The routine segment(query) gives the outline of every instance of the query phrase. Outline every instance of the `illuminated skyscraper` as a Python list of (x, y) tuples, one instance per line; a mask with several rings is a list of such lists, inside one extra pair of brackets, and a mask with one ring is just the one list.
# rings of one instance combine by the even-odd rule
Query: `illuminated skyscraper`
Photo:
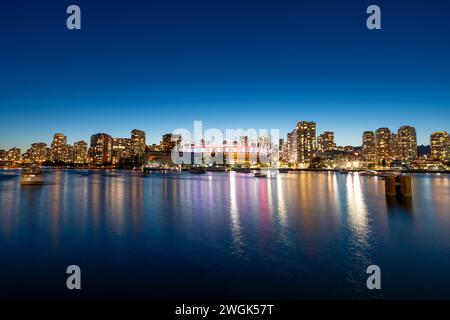
[(161, 143), (161, 147), (163, 151), (172, 151), (172, 150), (177, 144), (181, 143), (181, 135), (168, 133), (163, 135)]
[(36, 143), (32, 143), (31, 148), (27, 151), (27, 155), (30, 162), (39, 164), (47, 160), (49, 160), (50, 156), (50, 151), (48, 147), (47, 149), (47, 144), (40, 142)]
[(399, 139), (398, 135), (394, 133), (391, 133), (390, 144), (390, 159), (395, 160), (401, 160), (402, 158), (402, 154), (400, 146)]
[(282, 163), (288, 163), (288, 156), (287, 141), (286, 143), (284, 139), (279, 139), (278, 151), (279, 153), (279, 162)]
[(418, 158), (417, 141), (416, 128), (409, 126), (403, 126), (398, 129), (398, 139), (401, 157), (401, 160), (408, 162), (414, 161)]
[(316, 122), (302, 121), (298, 123), (296, 128), (297, 138), (297, 163), (307, 163), (311, 161), (314, 156), (316, 152)]
[(64, 134), (60, 133), (56, 133), (54, 136), (53, 141), (51, 145), (51, 160), (55, 162), (64, 162), (66, 157), (65, 153), (65, 149), (67, 144), (67, 138)]
[(376, 152), (375, 135), (373, 131), (366, 131), (363, 133), (362, 150), (364, 160), (372, 162), (376, 161)]
[(131, 154), (134, 156), (141, 156), (145, 153), (146, 145), (146, 135), (144, 131), (133, 129), (131, 133)]
[(11, 161), (20, 161), (21, 159), (21, 149), (15, 147), (8, 150), (8, 160)]
[(73, 162), (76, 164), (84, 164), (88, 163), (88, 144), (84, 141), (79, 141), (74, 143), (73, 154)]
[(317, 150), (319, 153), (323, 153), (328, 151), (332, 151), (334, 150), (336, 146), (334, 142), (334, 132), (329, 131), (325, 131), (317, 137)]
[(375, 136), (376, 148), (376, 159), (379, 163), (391, 161), (391, 132), (389, 128), (378, 128), (380, 129), (376, 130)]
[(91, 161), (94, 165), (107, 165), (112, 163), (112, 150), (113, 140), (111, 136), (107, 134), (103, 133), (99, 133), (91, 136), (91, 140), (89, 152), (89, 156)]
[(128, 158), (132, 155), (131, 140), (130, 138), (113, 138), (113, 163), (116, 164), (122, 159), (124, 159)]
[(8, 152), (5, 150), (0, 150), (0, 161), (7, 161), (8, 159)]
[[(272, 165), (272, 157), (271, 159), (272, 153), (272, 137), (269, 135), (262, 135), (258, 137), (257, 142), (257, 148), (258, 152), (257, 157), (257, 162), (258, 164), (267, 165)], [(249, 142), (247, 137), (245, 137), (244, 142), (246, 147), (245, 158), (246, 163), (249, 163), (249, 159), (248, 148)]]
[(293, 131), (287, 134), (288, 161), (291, 163), (296, 163), (297, 161), (297, 135), (296, 130), (293, 130)]
[(64, 156), (63, 161), (66, 163), (73, 163), (74, 161), (74, 147), (71, 145), (67, 144), (64, 149)]
[(438, 131), (440, 132), (435, 132), (431, 134), (430, 140), (431, 152), (431, 160), (442, 161), (450, 161), (450, 136), (447, 132), (443, 131)]

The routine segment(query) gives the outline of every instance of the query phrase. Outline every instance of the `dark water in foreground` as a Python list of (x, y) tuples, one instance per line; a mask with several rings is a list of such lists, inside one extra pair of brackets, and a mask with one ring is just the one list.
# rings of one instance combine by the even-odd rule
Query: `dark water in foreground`
[[(386, 201), (382, 179), (351, 174), (307, 172), (285, 174), (266, 179), (257, 179), (249, 175), (230, 173), (208, 173), (204, 175), (178, 174), (155, 174), (144, 177), (137, 173), (114, 171), (107, 172), (53, 171), (47, 173), (48, 184), (41, 186), (20, 186), (18, 171), (4, 170), (0, 172), (0, 297), (43, 298), (87, 297), (94, 298), (381, 298), (450, 298), (450, 175), (413, 175), (414, 197), (412, 201)], [(78, 264), (82, 270), (82, 291), (75, 292), (66, 290), (66, 266)], [(373, 292), (366, 289), (366, 267), (372, 264), (380, 265), (382, 274), (382, 291)]]

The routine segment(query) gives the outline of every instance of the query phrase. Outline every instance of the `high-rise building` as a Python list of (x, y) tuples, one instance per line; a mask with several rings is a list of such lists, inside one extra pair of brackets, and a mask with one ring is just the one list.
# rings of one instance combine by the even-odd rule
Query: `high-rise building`
[[(272, 165), (272, 146), (273, 148), (272, 140), (272, 136), (268, 135), (262, 135), (257, 138), (256, 144), (257, 150), (257, 159), (256, 159), (258, 164), (267, 165)], [(245, 154), (245, 162), (249, 164), (249, 150), (248, 145), (251, 144), (246, 136), (245, 139), (241, 139), (246, 151)]]
[(73, 162), (76, 164), (84, 164), (88, 163), (88, 144), (84, 141), (79, 141), (74, 143), (73, 152)]
[(293, 130), (293, 131), (287, 134), (288, 154), (288, 161), (291, 163), (296, 163), (297, 161), (297, 134), (296, 130)]
[(41, 163), (47, 160), (49, 160), (49, 148), (47, 148), (47, 144), (40, 142), (36, 143), (32, 143), (31, 148), (27, 151), (27, 156), (30, 162), (35, 163)]
[(282, 150), (282, 162), (286, 164), (290, 163), (289, 162), (289, 146), (288, 141), (286, 141), (283, 143)]
[(306, 163), (311, 161), (314, 156), (316, 152), (316, 123), (307, 121), (299, 121), (296, 128), (297, 138), (297, 163)]
[(176, 145), (181, 143), (181, 139), (182, 139), (181, 135), (177, 134), (168, 133), (163, 135), (161, 143), (161, 147), (163, 151), (172, 151), (172, 150)]
[(399, 139), (398, 135), (394, 133), (391, 133), (390, 142), (390, 158), (393, 160), (400, 160), (402, 159), (402, 155), (400, 146)]
[(71, 145), (67, 144), (64, 149), (64, 157), (63, 161), (66, 163), (73, 163), (74, 159), (74, 147)]
[(146, 135), (144, 131), (133, 129), (131, 133), (131, 154), (134, 156), (141, 156), (145, 153), (146, 145)]
[(91, 145), (89, 150), (90, 154), (89, 154), (91, 161), (94, 165), (107, 165), (112, 163), (113, 140), (111, 136), (107, 134), (103, 133), (97, 133), (99, 134), (92, 135), (90, 145)]
[(278, 158), (280, 163), (286, 163), (288, 162), (287, 157), (287, 144), (284, 139), (280, 138), (279, 140), (278, 149)]
[(132, 154), (131, 149), (131, 139), (129, 138), (113, 138), (113, 163), (115, 164), (119, 163), (120, 160), (123, 159), (129, 158)]
[(60, 133), (56, 133), (54, 136), (53, 141), (51, 145), (51, 160), (55, 162), (64, 162), (66, 157), (66, 152), (67, 138), (64, 134)]
[(7, 151), (2, 149), (1, 151), (0, 149), (0, 161), (7, 161), (8, 159), (8, 153)]
[(387, 162), (391, 160), (391, 132), (389, 128), (380, 128), (375, 132), (376, 152), (376, 159), (379, 163), (384, 162), (382, 161)]
[(20, 161), (21, 159), (21, 149), (14, 147), (8, 150), (8, 160), (11, 161)]
[(372, 162), (376, 161), (376, 150), (375, 135), (373, 131), (365, 131), (363, 134), (362, 149), (363, 157), (365, 161), (369, 161)]
[(431, 154), (431, 160), (442, 161), (450, 161), (450, 134), (445, 131), (438, 131), (440, 132), (435, 132), (431, 134), (430, 138)]
[(330, 131), (325, 131), (317, 137), (317, 149), (318, 153), (322, 153), (334, 150), (336, 146), (334, 142), (334, 132)]
[(409, 163), (417, 159), (418, 157), (417, 141), (416, 128), (409, 126), (403, 126), (398, 129), (398, 137), (399, 145), (401, 156), (401, 160)]

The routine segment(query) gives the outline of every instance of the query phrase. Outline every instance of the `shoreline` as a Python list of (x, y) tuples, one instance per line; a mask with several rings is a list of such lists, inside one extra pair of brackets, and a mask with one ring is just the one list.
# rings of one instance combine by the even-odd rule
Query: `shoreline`
[[(143, 170), (137, 169), (124, 168), (106, 167), (43, 167), (44, 169), (55, 170), (80, 170), (107, 171), (111, 170), (126, 171), (137, 171), (141, 172)], [(370, 169), (370, 171), (381, 173), (411, 173), (434, 174), (450, 174), (450, 170), (424, 170), (420, 169), (406, 170), (384, 169)], [(316, 169), (302, 168), (304, 169), (296, 168), (280, 168), (251, 168), (251, 170), (263, 170), (267, 169), (272, 170), (286, 169), (290, 172), (340, 172), (342, 169)], [(28, 167), (17, 167), (1, 166), (0, 170), (21, 170)], [(350, 173), (359, 172), (364, 172), (369, 170), (367, 169), (345, 169)], [(157, 168), (149, 171), (157, 172), (168, 171), (174, 168)], [(229, 170), (223, 171), (207, 170), (207, 172), (225, 172), (236, 171), (231, 169), (227, 169)], [(184, 169), (183, 167), (182, 171), (189, 171), (189, 169)]]

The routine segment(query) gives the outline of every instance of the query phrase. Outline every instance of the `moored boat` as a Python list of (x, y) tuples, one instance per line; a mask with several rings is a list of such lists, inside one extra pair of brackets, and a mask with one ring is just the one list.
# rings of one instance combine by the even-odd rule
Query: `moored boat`
[(21, 184), (24, 185), (39, 185), (44, 184), (45, 180), (44, 177), (44, 173), (42, 169), (38, 167), (33, 167), (25, 169), (21, 176)]
[(257, 178), (266, 178), (267, 176), (267, 174), (260, 172), (255, 172), (254, 176)]
[(376, 176), (379, 174), (375, 171), (371, 170), (367, 170), (367, 171), (360, 172), (359, 175), (362, 176)]
[(399, 176), (401, 174), (398, 172), (382, 172), (378, 173), (378, 176), (382, 178), (387, 178)]
[(251, 173), (251, 169), (248, 167), (243, 167), (241, 168), (236, 168), (235, 171), (239, 173), (247, 173), (245, 174)]
[(188, 171), (192, 174), (204, 174), (206, 173), (206, 169), (203, 167), (193, 167)]
[(226, 167), (214, 166), (210, 167), (209, 168), (208, 166), (207, 171), (216, 172), (225, 172), (227, 171)]

